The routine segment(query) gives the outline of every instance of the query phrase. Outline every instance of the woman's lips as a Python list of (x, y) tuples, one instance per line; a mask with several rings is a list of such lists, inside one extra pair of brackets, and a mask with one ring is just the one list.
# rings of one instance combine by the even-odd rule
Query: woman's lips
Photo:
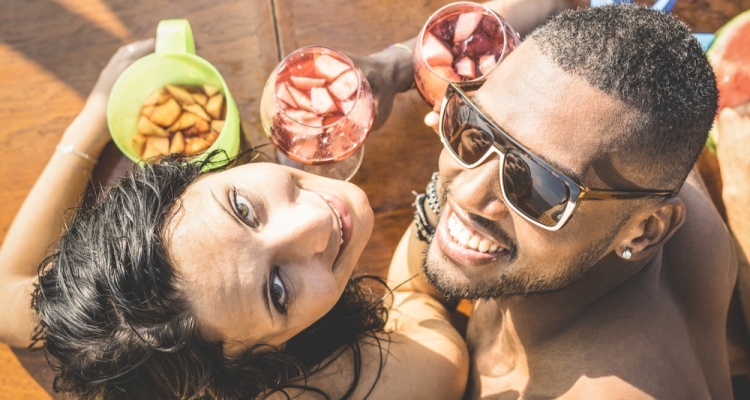
[(336, 196), (326, 193), (318, 193), (326, 202), (331, 208), (333, 213), (336, 218), (340, 237), (340, 245), (338, 253), (333, 264), (333, 268), (335, 269), (337, 260), (347, 246), (352, 236), (353, 228), (353, 218), (348, 208), (344, 202)]
[[(509, 251), (500, 244), (491, 239), (484, 237), (470, 228), (465, 226), (449, 207), (446, 207), (436, 230), (435, 239), (442, 252), (448, 257), (460, 265), (471, 266), (478, 266), (495, 261), (501, 258), (509, 255)], [(474, 246), (474, 241), (479, 242)], [(483, 244), (483, 241), (489, 242)]]

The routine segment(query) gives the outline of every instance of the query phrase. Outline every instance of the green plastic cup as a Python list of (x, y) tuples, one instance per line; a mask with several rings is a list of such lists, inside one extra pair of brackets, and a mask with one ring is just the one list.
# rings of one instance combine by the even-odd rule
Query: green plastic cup
[(177, 85), (200, 85), (207, 84), (219, 88), (225, 97), (226, 107), (225, 123), (215, 142), (201, 155), (195, 157), (195, 161), (200, 161), (213, 150), (223, 150), (229, 158), (238, 154), (240, 141), (240, 121), (237, 107), (223, 78), (216, 68), (206, 60), (196, 55), (192, 31), (188, 21), (183, 19), (161, 20), (157, 29), (155, 52), (135, 62), (123, 72), (114, 85), (110, 95), (107, 110), (107, 119), (109, 130), (116, 145), (127, 157), (137, 163), (142, 161), (132, 145), (132, 138), (137, 132), (137, 123), (144, 100), (156, 90), (168, 84)]

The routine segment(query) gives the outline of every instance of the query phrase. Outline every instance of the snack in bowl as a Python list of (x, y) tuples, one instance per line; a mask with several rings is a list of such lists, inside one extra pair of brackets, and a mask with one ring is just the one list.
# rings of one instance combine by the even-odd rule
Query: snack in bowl
[[(122, 73), (113, 86), (107, 105), (107, 124), (114, 143), (128, 159), (137, 164), (147, 161), (143, 154), (146, 150), (146, 142), (152, 138), (165, 137), (168, 142), (167, 150), (162, 146), (151, 145), (147, 148), (159, 150), (159, 155), (176, 153), (188, 155), (191, 161), (198, 163), (204, 160), (210, 149), (222, 153), (222, 157), (231, 158), (238, 154), (240, 147), (240, 120), (237, 106), (226, 83), (218, 70), (210, 62), (196, 55), (192, 31), (187, 20), (181, 19), (161, 20), (157, 26), (155, 52), (135, 61)], [(186, 112), (193, 115), (180, 118)]]
[(217, 138), (223, 127), (226, 113), (225, 98), (218, 88), (208, 85), (185, 86), (181, 85), (165, 85), (149, 95), (143, 103), (137, 125), (137, 133), (131, 140), (133, 148), (143, 160), (176, 153), (189, 156), (201, 153), (210, 147)]

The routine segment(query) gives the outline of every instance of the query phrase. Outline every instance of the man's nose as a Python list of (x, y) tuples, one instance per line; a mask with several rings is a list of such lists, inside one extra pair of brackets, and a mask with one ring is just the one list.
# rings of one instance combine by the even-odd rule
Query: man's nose
[(489, 157), (480, 165), (472, 169), (463, 168), (448, 155), (448, 165), (441, 160), (441, 170), (445, 166), (449, 173), (447, 177), (450, 181), (449, 186), (450, 196), (458, 207), (469, 213), (477, 214), (485, 218), (496, 221), (506, 217), (508, 213), (508, 208), (504, 202), (499, 179), (499, 172), (500, 164), (498, 155), (493, 155)]

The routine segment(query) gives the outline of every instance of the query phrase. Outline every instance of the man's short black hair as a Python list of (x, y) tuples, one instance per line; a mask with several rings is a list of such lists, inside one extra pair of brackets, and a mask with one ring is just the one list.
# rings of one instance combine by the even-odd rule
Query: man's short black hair
[(626, 134), (622, 141), (613, 144), (611, 154), (618, 154), (649, 168), (643, 175), (649, 181), (642, 183), (658, 189), (677, 189), (684, 181), (703, 148), (717, 110), (717, 92), (714, 74), (699, 44), (692, 36), (687, 26), (667, 14), (636, 5), (617, 5), (565, 12), (532, 33), (530, 37), (540, 50), (564, 71), (581, 77), (607, 94), (622, 101), (635, 111), (635, 118), (629, 118), (624, 127)]

